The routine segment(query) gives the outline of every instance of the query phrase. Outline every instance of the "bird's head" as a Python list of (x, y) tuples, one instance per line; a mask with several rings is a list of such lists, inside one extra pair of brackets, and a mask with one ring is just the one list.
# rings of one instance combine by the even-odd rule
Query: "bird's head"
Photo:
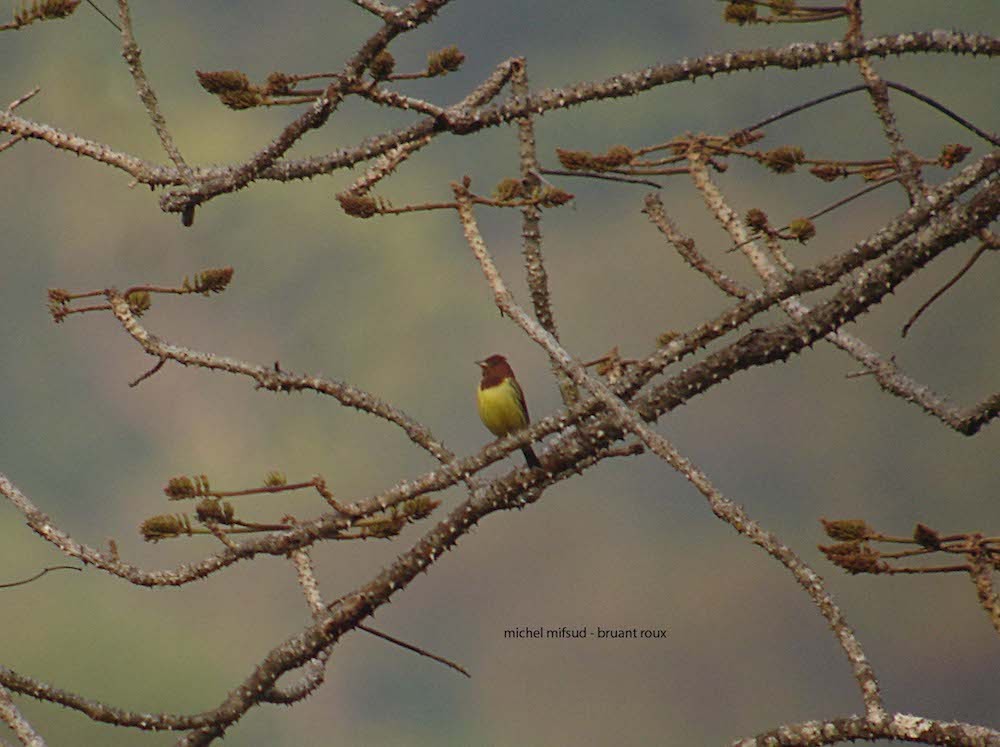
[(505, 357), (498, 354), (494, 354), (482, 360), (476, 361), (476, 362), (483, 370), (499, 366), (509, 365)]
[(480, 366), (483, 376), (483, 381), (494, 381), (499, 382), (509, 377), (513, 377), (513, 372), (507, 360), (504, 356), (498, 354), (494, 354), (484, 359), (475, 362)]

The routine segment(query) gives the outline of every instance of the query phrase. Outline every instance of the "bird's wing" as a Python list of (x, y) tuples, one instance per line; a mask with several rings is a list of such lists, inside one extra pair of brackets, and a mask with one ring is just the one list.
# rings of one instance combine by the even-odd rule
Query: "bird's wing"
[(515, 377), (511, 377), (511, 383), (518, 397), (522, 410), (523, 410), (526, 424), (530, 422), (530, 418), (523, 392)]

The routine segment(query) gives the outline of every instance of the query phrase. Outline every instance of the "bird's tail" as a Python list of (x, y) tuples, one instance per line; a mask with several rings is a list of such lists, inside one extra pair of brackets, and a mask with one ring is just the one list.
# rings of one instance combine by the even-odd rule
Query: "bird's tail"
[(538, 458), (533, 450), (530, 446), (526, 446), (521, 449), (524, 456), (529, 467), (534, 468), (539, 468), (542, 466)]

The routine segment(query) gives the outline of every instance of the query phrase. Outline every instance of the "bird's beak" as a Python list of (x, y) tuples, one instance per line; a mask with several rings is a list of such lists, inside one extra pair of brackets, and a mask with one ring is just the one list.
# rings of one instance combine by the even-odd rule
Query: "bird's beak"
[(485, 360), (477, 360), (479, 361), (474, 361), (477, 366), (481, 367), (481, 368), (485, 366)]

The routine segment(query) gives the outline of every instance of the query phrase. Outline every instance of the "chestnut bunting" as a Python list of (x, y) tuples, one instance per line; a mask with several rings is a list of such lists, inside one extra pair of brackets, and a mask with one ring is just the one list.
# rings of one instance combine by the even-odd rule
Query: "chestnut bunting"
[[(498, 438), (525, 428), (530, 422), (524, 396), (511, 367), (503, 355), (494, 354), (484, 360), (475, 362), (481, 367), (482, 375), (477, 394), (478, 409), (480, 417), (485, 426)], [(533, 468), (542, 466), (530, 445), (521, 448), (528, 465)]]

